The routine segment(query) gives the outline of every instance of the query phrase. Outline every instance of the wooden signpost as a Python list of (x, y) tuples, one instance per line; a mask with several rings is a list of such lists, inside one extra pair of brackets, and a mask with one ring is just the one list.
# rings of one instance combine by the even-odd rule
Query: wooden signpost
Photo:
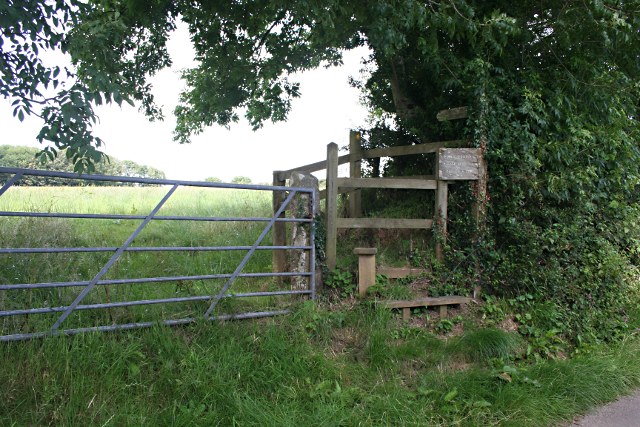
[[(437, 162), (436, 177), (438, 183), (436, 201), (436, 216), (437, 223), (440, 233), (440, 239), (446, 239), (447, 229), (447, 217), (448, 181), (470, 180), (475, 181), (479, 180), (483, 175), (483, 162), (481, 149), (477, 148), (439, 148), (437, 155)], [(442, 261), (444, 258), (442, 242), (437, 241), (435, 247), (436, 255), (436, 259)]]

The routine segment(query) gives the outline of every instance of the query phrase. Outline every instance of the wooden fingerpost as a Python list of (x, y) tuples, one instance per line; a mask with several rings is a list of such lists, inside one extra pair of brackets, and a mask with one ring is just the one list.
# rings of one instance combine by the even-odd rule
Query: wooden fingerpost
[(338, 167), (338, 146), (334, 143), (330, 143), (327, 147), (326, 205), (326, 260), (328, 269), (331, 271), (336, 268), (336, 260), (337, 254), (336, 250), (337, 242), (337, 203), (338, 189), (337, 185)]
[(354, 254), (358, 255), (358, 287), (359, 295), (362, 297), (366, 296), (367, 289), (375, 284), (376, 278), (376, 263), (375, 256), (377, 252), (377, 248), (354, 248)]
[[(349, 152), (351, 157), (350, 164), (350, 177), (359, 179), (361, 176), (361, 159), (360, 159), (362, 150), (361, 145), (361, 135), (358, 131), (350, 131), (349, 144)], [(362, 217), (361, 190), (359, 189), (353, 189), (349, 194), (349, 218), (358, 218)]]
[(444, 261), (443, 243), (446, 239), (447, 233), (447, 212), (448, 208), (447, 204), (448, 192), (448, 182), (443, 180), (438, 180), (438, 183), (436, 199), (436, 229), (438, 233), (436, 237), (436, 246), (435, 244), (436, 259), (441, 262)]
[[(279, 273), (287, 271), (286, 250), (272, 250), (272, 271), (275, 273)], [(273, 226), (272, 237), (272, 242), (274, 246), (285, 246), (287, 234), (285, 222), (275, 222)], [(284, 201), (286, 196), (284, 191), (273, 191), (273, 213), (275, 214)], [(273, 171), (273, 186), (286, 186), (286, 180), (282, 178), (282, 172), (278, 171)], [(277, 277), (276, 280), (279, 284), (283, 284), (283, 277)], [(284, 211), (279, 217), (283, 218), (287, 215)]]

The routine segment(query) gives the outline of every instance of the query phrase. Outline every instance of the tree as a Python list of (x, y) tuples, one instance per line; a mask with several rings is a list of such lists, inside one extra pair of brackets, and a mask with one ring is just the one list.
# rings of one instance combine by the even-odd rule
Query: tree
[(236, 176), (232, 178), (231, 182), (237, 184), (250, 184), (253, 182), (252, 181), (249, 177), (243, 176)]
[[(74, 164), (66, 155), (59, 156), (50, 161), (43, 162), (38, 160), (37, 156), (40, 150), (33, 147), (0, 145), (0, 164), (5, 167), (37, 169), (42, 169), (54, 171), (70, 172), (74, 170)], [(128, 160), (121, 161), (115, 158), (111, 158), (106, 161), (97, 164), (95, 170), (97, 174), (118, 176), (165, 179), (165, 173), (153, 167), (139, 164)], [(39, 186), (63, 186), (86, 185), (119, 185), (115, 184), (97, 181), (84, 181), (50, 177), (38, 177), (26, 175), (15, 185)], [(0, 174), (0, 183), (6, 182), (12, 175)]]
[[(420, 137), (428, 137), (423, 121), (443, 105), (480, 99), (477, 95), (490, 90), (489, 84), (501, 89), (517, 75), (523, 83), (554, 84), (578, 93), (606, 70), (630, 80), (637, 75), (638, 29), (638, 1), (591, 1), (584, 5), (573, 5), (564, 1), (536, 2), (527, 0), (516, 5), (506, 1), (474, 2), (461, 0), (440, 2), (379, 0), (365, 3), (332, 0), (291, 2), (263, 1), (224, 3), (208, 2), (117, 0), (93, 1), (86, 4), (71, 0), (43, 4), (22, 0), (0, 6), (0, 17), (6, 42), (3, 46), (3, 96), (14, 99), (18, 117), (34, 112), (33, 101), (46, 105), (41, 114), (48, 122), (38, 138), (72, 149), (71, 156), (96, 156), (94, 151), (80, 147), (100, 146), (101, 141), (90, 136), (90, 123), (96, 119), (90, 105), (105, 102), (140, 101), (145, 113), (154, 120), (163, 116), (153, 99), (148, 78), (171, 63), (165, 45), (178, 17), (188, 23), (199, 65), (183, 73), (187, 87), (175, 112), (178, 118), (175, 139), (184, 142), (210, 124), (228, 125), (238, 119), (238, 111), (245, 108), (247, 118), (256, 129), (266, 120), (285, 120), (292, 99), (300, 94), (298, 85), (287, 78), (293, 73), (320, 66), (340, 64), (341, 51), (366, 44), (373, 52), (368, 62), (376, 69), (362, 87), (367, 91), (372, 108), (396, 115), (401, 123)], [(59, 49), (71, 55), (76, 71), (65, 70), (74, 84), (50, 98), (44, 97), (42, 86), (59, 84), (58, 68), (44, 66), (37, 54), (42, 49)], [(633, 84), (611, 76), (608, 81), (598, 81), (598, 85)]]

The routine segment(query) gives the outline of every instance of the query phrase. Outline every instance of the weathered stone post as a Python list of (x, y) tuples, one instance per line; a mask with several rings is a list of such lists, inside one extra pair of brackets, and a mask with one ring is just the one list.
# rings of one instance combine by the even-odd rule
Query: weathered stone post
[[(312, 205), (311, 197), (310, 193), (298, 193), (291, 203), (289, 214), (291, 218), (315, 218), (318, 210), (318, 204)], [(291, 250), (289, 257), (289, 264), (293, 272), (305, 273), (310, 271), (311, 265), (311, 251), (303, 250)], [(319, 200), (318, 179), (309, 173), (296, 171), (291, 173), (290, 182), (290, 187), (300, 187), (313, 189), (315, 196), (315, 201)], [(292, 230), (292, 238), (291, 245), (296, 246), (309, 246), (311, 241), (310, 235), (311, 225), (308, 223), (302, 223), (294, 222)], [(291, 283), (291, 290), (306, 290), (311, 289), (310, 278), (305, 276), (293, 276)]]

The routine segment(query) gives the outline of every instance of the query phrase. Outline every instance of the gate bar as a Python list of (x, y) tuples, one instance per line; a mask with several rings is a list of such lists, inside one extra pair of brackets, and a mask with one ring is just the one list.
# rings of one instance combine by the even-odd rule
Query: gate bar
[[(182, 297), (144, 300), (126, 301), (111, 303), (101, 303), (76, 306), (75, 310), (87, 310), (107, 308), (113, 308), (157, 304), (190, 302), (211, 300), (211, 295), (202, 295), (198, 296)], [(60, 307), (49, 307), (0, 311), (0, 317), (9, 317), (21, 315), (42, 314), (46, 314), (66, 311), (69, 306), (62, 306)], [(297, 295), (312, 294), (311, 290), (291, 290), (287, 291), (257, 292), (230, 294), (225, 294), (222, 298), (264, 297), (282, 295)]]
[(81, 180), (105, 182), (121, 182), (147, 184), (156, 186), (161, 185), (174, 185), (190, 187), (205, 187), (235, 189), (259, 190), (270, 191), (289, 191), (310, 192), (310, 188), (266, 185), (206, 182), (163, 179), (115, 176), (105, 175), (85, 175), (74, 173), (65, 172), (45, 171), (40, 170), (36, 171), (30, 169), (16, 168), (0, 167), (0, 173), (17, 174), (23, 175), (67, 178), (73, 180)]
[(178, 187), (176, 183), (160, 201), (154, 209), (150, 212), (146, 218), (136, 229), (109, 260), (98, 273), (76, 298), (74, 301), (53, 325), (51, 330), (54, 334), (60, 325), (73, 311), (89, 292), (93, 289), (100, 278), (106, 274), (111, 267), (120, 257), (123, 253), (125, 248), (129, 246), (132, 242), (152, 219), (164, 204), (173, 194)]
[[(116, 251), (119, 247), (87, 247), (57, 248), (48, 248), (0, 248), (0, 254), (22, 254), (45, 253), (80, 253), (111, 252)], [(220, 251), (247, 250), (251, 249), (251, 246), (228, 246), (176, 247), (171, 246), (167, 247), (127, 247), (124, 252), (177, 251)], [(255, 250), (311, 250), (314, 246), (258, 246)]]
[[(25, 217), (48, 218), (62, 218), (85, 219), (137, 220), (142, 220), (147, 217), (144, 215), (108, 214), (92, 214), (70, 213), (48, 213), (34, 212), (12, 211), (0, 211), (0, 217)], [(167, 221), (178, 220), (200, 221), (223, 222), (267, 222), (272, 219), (269, 217), (210, 217), (188, 216), (156, 216), (153, 220), (163, 220)], [(312, 220), (308, 219), (286, 218), (278, 218), (276, 222), (311, 222)]]
[(212, 311), (231, 285), (235, 279), (240, 273), (247, 263), (268, 232), (272, 227), (276, 220), (285, 210), (293, 198), (297, 193), (297, 191), (292, 190), (274, 215), (271, 220), (266, 226), (252, 247), (247, 253), (244, 258), (218, 294), (214, 297), (212, 297), (213, 300), (204, 315), (205, 318), (208, 318)]
[(14, 173), (16, 174), (8, 181), (4, 184), (2, 188), (0, 188), (0, 196), (1, 196), (16, 182), (21, 179), (24, 173), (23, 171), (19, 171)]
[[(232, 277), (232, 274), (214, 274), (212, 275), (180, 276), (173, 276), (150, 278), (120, 279), (100, 280), (96, 283), (97, 286), (106, 285), (139, 284), (137, 283), (156, 283), (176, 281), (197, 280), (226, 279)], [(27, 284), (20, 284), (0, 285), (0, 290), (29, 289), (59, 288), (90, 285), (91, 281), (78, 281), (74, 282), (58, 282)], [(310, 276), (312, 272), (284, 272), (280, 273), (269, 272), (265, 273), (240, 273), (236, 277), (250, 278), (271, 277), (285, 277)]]
[[(142, 322), (123, 324), (103, 326), (70, 329), (58, 331), (58, 334), (67, 335), (75, 335), (90, 332), (104, 332), (145, 328), (161, 325), (171, 326), (184, 325), (196, 322), (198, 319), (190, 318), (165, 320), (154, 322)], [(266, 317), (271, 317), (281, 315), (290, 314), (289, 310), (253, 312), (232, 315), (220, 315), (209, 319), (214, 320), (225, 321), (228, 320), (237, 320)], [(24, 340), (34, 338), (40, 338), (50, 336), (51, 332), (36, 332), (38, 333), (17, 334), (0, 336), (0, 342), (15, 341)]]

